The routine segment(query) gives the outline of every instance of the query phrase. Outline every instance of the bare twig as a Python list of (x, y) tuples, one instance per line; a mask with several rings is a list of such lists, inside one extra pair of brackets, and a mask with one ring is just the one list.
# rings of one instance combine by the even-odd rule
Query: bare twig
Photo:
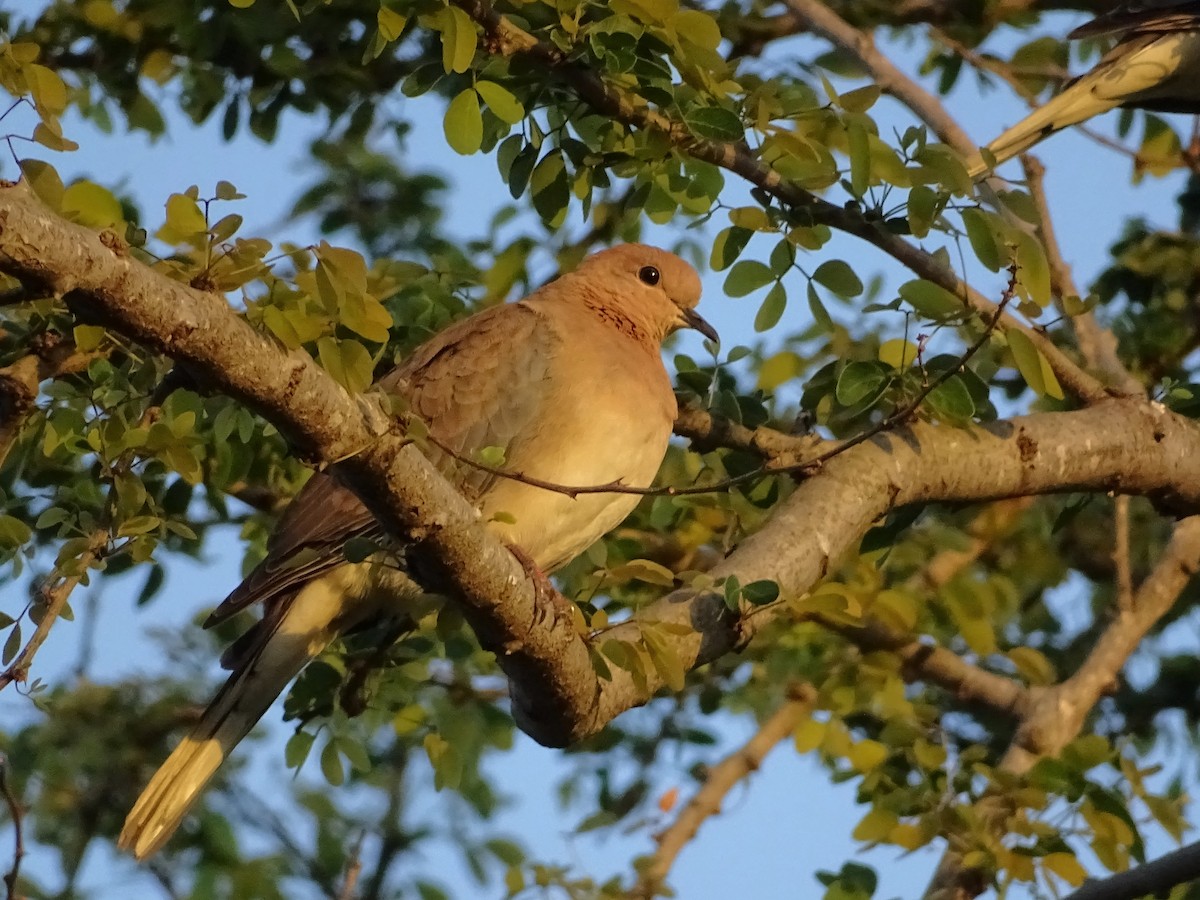
[(783, 740), (790, 736), (803, 715), (811, 708), (817, 694), (810, 685), (799, 685), (792, 691), (791, 695), (762, 725), (745, 745), (708, 770), (704, 783), (669, 826), (656, 836), (658, 848), (641, 870), (637, 886), (630, 893), (630, 897), (650, 899), (661, 894), (673, 863), (681, 851), (695, 836), (706, 820), (720, 813), (723, 800), (734, 787), (759, 768), (769, 752)]
[(1130, 549), (1130, 526), (1129, 515), (1130, 497), (1121, 494), (1114, 500), (1114, 547), (1113, 556), (1116, 586), (1117, 608), (1123, 612), (1132, 612), (1134, 595)]
[[(1144, 396), (1144, 386), (1130, 373), (1120, 358), (1115, 334), (1100, 325), (1092, 312), (1087, 310), (1069, 316), (1080, 352), (1089, 366), (1098, 371), (1121, 392), (1130, 396)], [(1065, 314), (1065, 298), (1081, 296), (1057, 240), (1044, 187), (1045, 167), (1034, 157), (1026, 153), (1021, 157), (1030, 193), (1039, 219), (1041, 236), (1050, 268), (1052, 292), (1057, 297), (1060, 311)]]
[(40, 602), (45, 608), (33, 634), (7, 668), (0, 675), (0, 691), (13, 682), (24, 682), (27, 678), (33, 659), (44, 642), (75, 587), (79, 584), (87, 570), (107, 546), (109, 535), (107, 529), (99, 529), (94, 532), (82, 554), (71, 563), (76, 573), (64, 575), (61, 568), (56, 568), (40, 589)]
[(357, 883), (362, 870), (361, 853), (366, 834), (365, 830), (359, 832), (359, 834), (351, 848), (342, 883), (335, 900), (353, 900), (356, 894)]
[(14, 849), (12, 866), (3, 878), (6, 889), (6, 900), (20, 900), (17, 890), (20, 866), (25, 853), (23, 837), (23, 810), (9, 783), (9, 763), (7, 757), (0, 753), (0, 792), (8, 809), (14, 831)]

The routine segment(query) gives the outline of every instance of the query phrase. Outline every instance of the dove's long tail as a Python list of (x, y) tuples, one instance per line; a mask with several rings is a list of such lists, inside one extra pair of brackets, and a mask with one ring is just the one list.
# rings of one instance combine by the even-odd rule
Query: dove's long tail
[[(1146, 35), (1117, 46), (1092, 70), (1072, 81), (1059, 94), (987, 145), (997, 165), (1025, 151), (1049, 135), (1122, 105), (1144, 105), (1153, 107), (1156, 101), (1178, 89), (1178, 81), (1189, 77), (1194, 67), (1197, 39), (1195, 31)], [(974, 179), (986, 173), (991, 167), (978, 155), (969, 162), (969, 172)]]
[(127, 817), (117, 845), (141, 860), (156, 852), (170, 838), (211, 777), (238, 742), (250, 731), (293, 677), (334, 638), (345, 601), (324, 579), (317, 579), (292, 599), (271, 610), (241, 644), (234, 670), (189, 735), (183, 739), (152, 778)]
[[(1119, 106), (1119, 101), (1099, 96), (1095, 93), (1089, 76), (1085, 76), (989, 143), (987, 149), (995, 159), (996, 166), (1027, 150), (1049, 135)], [(985, 174), (993, 167), (978, 153), (969, 163), (969, 174), (974, 179)]]

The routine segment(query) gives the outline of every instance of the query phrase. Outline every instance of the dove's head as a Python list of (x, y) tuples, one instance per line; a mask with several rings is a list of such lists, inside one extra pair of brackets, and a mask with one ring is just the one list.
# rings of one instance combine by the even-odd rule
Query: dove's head
[(570, 276), (572, 281), (586, 287), (585, 303), (617, 327), (630, 330), (631, 335), (653, 340), (656, 345), (671, 332), (681, 328), (692, 328), (714, 341), (719, 340), (716, 330), (695, 311), (701, 295), (701, 281), (695, 269), (675, 254), (643, 244), (629, 243), (601, 251), (586, 258)]

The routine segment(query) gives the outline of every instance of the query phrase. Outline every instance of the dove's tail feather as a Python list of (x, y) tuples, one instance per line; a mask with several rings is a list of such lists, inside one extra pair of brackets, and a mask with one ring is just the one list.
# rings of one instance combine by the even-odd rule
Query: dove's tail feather
[[(986, 148), (995, 159), (995, 167), (1027, 150), (1049, 135), (1114, 108), (1120, 103), (1095, 94), (1087, 78), (1075, 83), (989, 143)], [(968, 170), (971, 177), (976, 179), (989, 172), (994, 166), (977, 153), (969, 162)]]
[(253, 638), (245, 642), (234, 670), (189, 735), (183, 739), (151, 779), (127, 817), (117, 845), (142, 860), (159, 850), (170, 838), (213, 775), (237, 743), (251, 730), (294, 676), (329, 643), (335, 633), (331, 616), (339, 604), (327, 602), (329, 592), (319, 580), (305, 588), (290, 602), (275, 607), (253, 629)]

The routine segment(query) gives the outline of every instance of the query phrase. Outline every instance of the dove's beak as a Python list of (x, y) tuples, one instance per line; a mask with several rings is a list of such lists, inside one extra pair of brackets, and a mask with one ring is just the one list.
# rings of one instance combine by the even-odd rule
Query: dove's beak
[(686, 309), (682, 311), (682, 316), (686, 327), (693, 329), (697, 331), (714, 342), (720, 344), (720, 339), (716, 329), (693, 309)]

